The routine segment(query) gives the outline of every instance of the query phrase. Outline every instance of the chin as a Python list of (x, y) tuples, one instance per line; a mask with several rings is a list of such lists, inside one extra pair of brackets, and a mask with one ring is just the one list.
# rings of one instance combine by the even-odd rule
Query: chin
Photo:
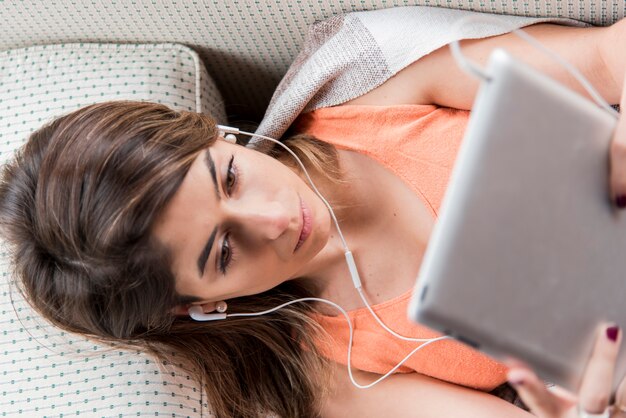
[(326, 206), (324, 205), (322, 210), (321, 212), (322, 216), (320, 216), (320, 225), (324, 230), (326, 235), (329, 235), (331, 228), (332, 222), (332, 218)]
[(316, 220), (318, 227), (316, 231), (317, 232), (316, 241), (316, 247), (319, 247), (318, 250), (319, 251), (327, 244), (330, 237), (330, 233), (332, 221), (331, 217), (324, 206), (325, 212), (324, 216)]

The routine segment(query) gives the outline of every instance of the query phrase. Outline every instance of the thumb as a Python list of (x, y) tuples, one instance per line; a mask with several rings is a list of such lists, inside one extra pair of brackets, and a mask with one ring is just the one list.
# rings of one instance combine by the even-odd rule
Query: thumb
[(530, 409), (534, 415), (543, 418), (557, 418), (562, 416), (564, 411), (563, 405), (557, 396), (548, 389), (543, 381), (538, 378), (531, 370), (523, 367), (514, 367), (509, 370), (508, 375), (508, 381), (516, 390), (521, 399)]
[(622, 209), (626, 208), (626, 118), (621, 117), (618, 122), (610, 149), (610, 183), (611, 195), (613, 202), (617, 208)]
[[(610, 183), (611, 197), (616, 207), (620, 209), (626, 208), (626, 118), (621, 115), (618, 121), (610, 147)], [(620, 102), (620, 109), (626, 112), (626, 89), (622, 94)]]

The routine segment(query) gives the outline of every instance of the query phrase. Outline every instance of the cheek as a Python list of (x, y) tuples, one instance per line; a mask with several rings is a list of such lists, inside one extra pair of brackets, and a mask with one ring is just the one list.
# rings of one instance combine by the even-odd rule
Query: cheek
[(332, 219), (327, 207), (315, 193), (311, 192), (313, 196), (312, 198), (315, 203), (315, 228), (317, 239), (324, 241), (320, 244), (322, 245), (325, 244), (329, 237), (330, 232), (333, 225)]
[(241, 274), (246, 282), (253, 282), (256, 280), (260, 280), (265, 277), (273, 277), (281, 273), (281, 270), (284, 269), (284, 263), (279, 260), (276, 255), (269, 251), (263, 251), (262, 253), (243, 250), (239, 255), (239, 258), (241, 269), (237, 274)]
[(251, 261), (245, 263), (238, 275), (242, 288), (238, 289), (246, 294), (257, 294), (271, 289), (287, 280), (297, 271), (299, 266), (279, 260), (275, 254), (263, 254), (265, 255), (247, 256), (246, 258)]
[[(258, 153), (255, 157), (248, 160), (246, 166), (246, 172), (250, 172), (256, 181), (258, 186), (271, 187), (282, 186), (295, 187), (298, 181), (298, 177), (294, 171), (284, 164), (273, 158), (263, 154)], [(287, 163), (297, 166), (297, 162), (290, 155)]]

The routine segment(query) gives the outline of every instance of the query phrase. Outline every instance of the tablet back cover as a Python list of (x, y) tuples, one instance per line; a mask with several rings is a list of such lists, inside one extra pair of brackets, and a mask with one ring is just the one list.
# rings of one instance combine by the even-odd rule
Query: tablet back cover
[[(492, 53), (487, 71), (491, 79), (483, 83), (477, 97), (438, 220), (428, 245), (409, 310), (412, 319), (443, 332), (499, 358), (512, 355), (534, 366), (543, 378), (570, 389), (577, 387), (592, 347), (593, 335), (600, 321), (615, 321), (624, 329), (626, 322), (626, 215), (612, 208), (608, 189), (609, 146), (617, 118), (586, 99), (515, 59), (501, 49)], [(624, 374), (626, 364), (622, 353), (615, 382)]]

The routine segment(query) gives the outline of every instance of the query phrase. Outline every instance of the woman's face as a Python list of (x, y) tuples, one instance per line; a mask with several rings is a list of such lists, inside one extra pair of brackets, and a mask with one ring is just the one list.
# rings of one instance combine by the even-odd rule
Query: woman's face
[(176, 289), (179, 294), (201, 298), (203, 302), (217, 301), (266, 291), (285, 281), (305, 274), (312, 259), (327, 243), (330, 232), (330, 217), (323, 203), (297, 174), (275, 159), (259, 152), (218, 139), (213, 145), (198, 154), (179, 188), (158, 219), (153, 231), (157, 239), (167, 247), (173, 256), (173, 271), (176, 278)]

